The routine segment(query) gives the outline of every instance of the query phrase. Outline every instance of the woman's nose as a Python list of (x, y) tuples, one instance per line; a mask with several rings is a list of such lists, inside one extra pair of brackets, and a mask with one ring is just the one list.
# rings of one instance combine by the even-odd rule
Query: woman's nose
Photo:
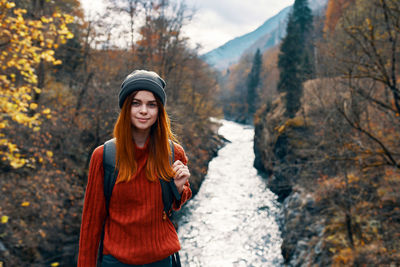
[(147, 107), (144, 103), (142, 106), (141, 104), (140, 111), (142, 113), (147, 113)]

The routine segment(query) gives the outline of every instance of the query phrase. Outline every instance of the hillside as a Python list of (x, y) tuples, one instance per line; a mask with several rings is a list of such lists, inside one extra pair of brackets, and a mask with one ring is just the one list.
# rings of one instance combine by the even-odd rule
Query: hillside
[(241, 55), (250, 47), (259, 40), (267, 39), (266, 41), (269, 45), (265, 46), (264, 50), (278, 43), (282, 37), (286, 25), (285, 21), (291, 9), (291, 5), (282, 10), (276, 15), (269, 19), (262, 25), (253, 31), (229, 41), (223, 45), (207, 53), (202, 56), (205, 61), (217, 69), (221, 70), (238, 61)]
[[(254, 165), (266, 174), (269, 188), (278, 195), (283, 204), (281, 221), (283, 242), (281, 247), (286, 266), (400, 266), (399, 230), (400, 226), (400, 156), (397, 152), (400, 148), (400, 103), (398, 82), (400, 73), (397, 67), (400, 53), (398, 44), (399, 32), (395, 30), (399, 22), (400, 1), (370, 0), (347, 1), (347, 6), (341, 5), (344, 1), (331, 0), (321, 25), (315, 20), (313, 40), (317, 57), (315, 61), (315, 77), (304, 82), (301, 87), (300, 108), (292, 118), (286, 111), (294, 102), (288, 102), (287, 91), (269, 99), (261, 94), (263, 104), (254, 117), (255, 131), (254, 149), (256, 157)], [(261, 87), (264, 93), (274, 81), (273, 77), (263, 80)], [(388, 73), (393, 77), (392, 81), (384, 78)], [(268, 62), (273, 67), (273, 62)]]
[[(211, 66), (219, 70), (222, 70), (237, 62), (244, 53), (252, 53), (259, 48), (263, 52), (279, 43), (281, 39), (285, 34), (286, 25), (286, 21), (292, 7), (293, 6), (288, 6), (279, 12), (279, 13), (265, 21), (260, 27), (251, 32), (235, 38), (227, 42), (223, 45), (203, 55), (202, 58)], [(328, 0), (310, 0), (310, 8), (316, 13), (326, 6)]]

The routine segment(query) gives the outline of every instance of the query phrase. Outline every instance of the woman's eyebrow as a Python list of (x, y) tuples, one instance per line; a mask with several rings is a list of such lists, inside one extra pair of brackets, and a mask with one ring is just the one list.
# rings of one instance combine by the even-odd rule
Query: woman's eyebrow
[(135, 98), (134, 97), (133, 101), (145, 102), (150, 103), (156, 102), (156, 100), (148, 100), (148, 101)]

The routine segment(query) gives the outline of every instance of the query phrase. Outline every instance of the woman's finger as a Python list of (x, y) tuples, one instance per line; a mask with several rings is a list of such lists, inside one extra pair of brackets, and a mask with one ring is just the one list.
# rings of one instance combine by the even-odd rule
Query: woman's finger
[(176, 173), (180, 172), (178, 171), (181, 170), (181, 166), (175, 166), (173, 169), (174, 172)]
[(188, 178), (189, 176), (189, 172), (187, 170), (183, 170), (180, 175), (182, 179), (183, 178)]
[(176, 179), (179, 179), (181, 171), (180, 170), (179, 168), (176, 172), (175, 170), (175, 175)]
[(185, 165), (179, 160), (178, 160), (174, 162), (172, 166), (174, 168), (180, 165)]
[(189, 177), (190, 175), (190, 173), (189, 173), (188, 169), (185, 168), (184, 170), (183, 168), (179, 170), (176, 173), (176, 179), (184, 179)]
[(175, 172), (176, 172), (180, 169), (187, 169), (188, 167), (181, 162), (176, 161), (172, 167), (174, 171)]

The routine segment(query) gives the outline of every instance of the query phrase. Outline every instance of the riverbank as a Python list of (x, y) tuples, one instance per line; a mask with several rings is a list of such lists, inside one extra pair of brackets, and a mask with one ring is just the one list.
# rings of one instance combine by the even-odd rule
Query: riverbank
[[(301, 110), (292, 118), (284, 117), (285, 109), (280, 97), (256, 114), (255, 125), (254, 151), (256, 156), (254, 165), (267, 175), (268, 188), (279, 196), (282, 206), (281, 229), (283, 241), (281, 251), (287, 266), (398, 266), (400, 262), (399, 245), (400, 208), (398, 190), (400, 183), (399, 169), (383, 162), (379, 154), (360, 146), (375, 146), (369, 137), (362, 134), (348, 123), (337, 107), (337, 99), (328, 96), (332, 91), (322, 89), (321, 83), (336, 85), (337, 81), (317, 80), (305, 84)], [(320, 103), (316, 98), (325, 100)], [(398, 150), (398, 146), (394, 146), (394, 151)]]
[(321, 213), (321, 207), (316, 201), (312, 192), (303, 179), (305, 168), (301, 169), (305, 162), (310, 159), (311, 145), (307, 139), (311, 136), (304, 122), (301, 118), (288, 119), (284, 117), (284, 109), (283, 104), (278, 98), (272, 105), (262, 111), (262, 115), (258, 114), (259, 119), (255, 121), (255, 142), (254, 146), (255, 158), (254, 164), (257, 169), (266, 174), (268, 186), (278, 197), (279, 201), (283, 203), (280, 221), (280, 226), (283, 240), (281, 251), (286, 265), (293, 266), (307, 266), (315, 264), (319, 266), (327, 266), (331, 264), (331, 258), (326, 248), (323, 237), (325, 230), (324, 222), (325, 218)]

